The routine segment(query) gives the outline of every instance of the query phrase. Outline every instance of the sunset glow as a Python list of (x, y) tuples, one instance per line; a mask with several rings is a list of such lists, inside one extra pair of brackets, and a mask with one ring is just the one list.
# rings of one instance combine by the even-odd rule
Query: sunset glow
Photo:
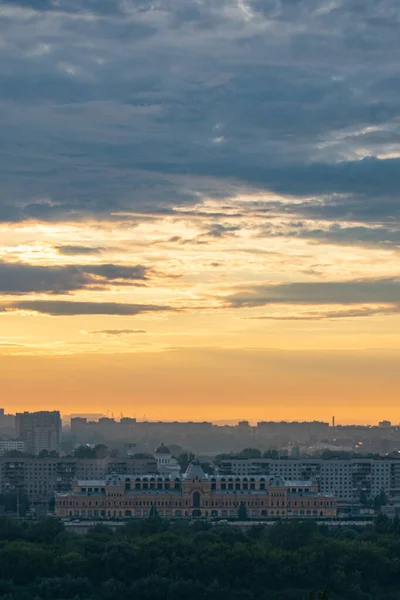
[(297, 12), (294, 3), (278, 2), (275, 12), (258, 10), (258, 1), (206, 0), (192, 12), (184, 0), (110, 4), (110, 11), (86, 7), (64, 8), (63, 3), (42, 9), (24, 2), (5, 2), (0, 11), (2, 158), (0, 169), (0, 380), (3, 403), (10, 411), (58, 408), (63, 412), (114, 412), (148, 419), (203, 420), (329, 420), (334, 413), (339, 422), (375, 422), (384, 417), (399, 423), (400, 360), (399, 147), (398, 92), (391, 84), (399, 72), (397, 56), (387, 56), (385, 72), (375, 68), (376, 58), (385, 55), (386, 37), (375, 30), (392, 20), (391, 1), (375, 25), (370, 18), (353, 27), (351, 10), (334, 2), (313, 2)]

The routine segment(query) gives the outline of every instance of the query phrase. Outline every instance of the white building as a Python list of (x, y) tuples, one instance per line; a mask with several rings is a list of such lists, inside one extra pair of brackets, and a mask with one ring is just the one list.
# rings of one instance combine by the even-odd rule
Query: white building
[(173, 458), (171, 453), (168, 447), (162, 444), (155, 450), (154, 455), (157, 461), (157, 468), (159, 473), (165, 475), (169, 476), (172, 478), (179, 477), (181, 472), (179, 464), (175, 458)]

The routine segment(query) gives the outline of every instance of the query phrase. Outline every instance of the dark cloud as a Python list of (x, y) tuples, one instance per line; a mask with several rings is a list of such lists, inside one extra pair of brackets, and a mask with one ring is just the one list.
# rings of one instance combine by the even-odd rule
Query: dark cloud
[[(184, 0), (57, 0), (10, 0), (3, 2), (0, 18), (0, 121), (2, 131), (0, 221), (112, 219), (126, 210), (147, 214), (197, 202), (202, 196), (227, 197), (238, 187), (269, 190), (293, 196), (296, 202), (279, 207), (281, 211), (311, 218), (387, 224), (399, 219), (400, 162), (398, 158), (400, 145), (399, 65), (400, 37), (397, 0), (349, 0), (345, 3), (326, 0), (204, 0), (199, 4)], [(302, 200), (313, 195), (316, 201)]]
[(395, 249), (400, 247), (400, 229), (396, 228), (382, 227), (370, 227), (360, 226), (348, 227), (338, 224), (334, 224), (327, 228), (313, 228), (303, 223), (297, 223), (292, 229), (276, 234), (272, 233), (270, 228), (266, 228), (266, 235), (278, 235), (284, 237), (296, 237), (330, 244), (351, 245), (370, 247), (391, 248)]
[(104, 247), (91, 247), (76, 245), (63, 245), (56, 247), (57, 251), (61, 254), (69, 256), (84, 255), (93, 255), (100, 254), (104, 251)]
[(369, 279), (331, 282), (303, 282), (272, 284), (257, 284), (249, 286), (244, 286), (227, 298), (228, 305), (232, 307), (254, 307), (272, 304), (301, 304), (305, 305), (318, 304), (400, 304), (400, 279), (388, 278), (384, 279)]
[(0, 312), (5, 313), (16, 310), (31, 311), (52, 316), (104, 315), (115, 316), (134, 316), (148, 313), (167, 312), (175, 312), (176, 310), (171, 307), (162, 305), (140, 304), (125, 304), (109, 302), (92, 302), (40, 300), (26, 300), (0, 304)]
[(137, 285), (147, 281), (149, 269), (141, 265), (129, 266), (110, 264), (88, 265), (47, 266), (33, 265), (25, 263), (12, 263), (0, 262), (0, 294), (48, 293), (61, 294), (94, 287), (105, 287), (113, 283)]

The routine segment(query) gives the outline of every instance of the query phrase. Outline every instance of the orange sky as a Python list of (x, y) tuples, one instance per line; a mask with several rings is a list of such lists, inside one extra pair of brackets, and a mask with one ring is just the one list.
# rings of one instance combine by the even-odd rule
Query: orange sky
[(261, 350), (229, 351), (211, 349), (195, 350), (188, 349), (156, 353), (107, 355), (82, 355), (50, 357), (2, 357), (0, 373), (3, 403), (9, 411), (59, 408), (63, 415), (72, 412), (113, 412), (117, 419), (121, 413), (141, 419), (190, 420), (247, 419), (254, 420), (330, 420), (334, 413), (338, 422), (376, 423), (386, 417), (396, 423), (400, 420), (398, 393), (400, 375), (396, 367), (400, 357), (400, 352), (314, 352)]
[(395, 2), (216, 0), (154, 0), (60, 1), (11, 0), (1, 3), (0, 84), (0, 403), (9, 411), (59, 408), (62, 413), (110, 411), (154, 419), (330, 419), (334, 413), (338, 422), (400, 421), (400, 131), (398, 86), (400, 26)]
[[(151, 419), (242, 419), (329, 420), (334, 413), (338, 422), (375, 422), (383, 418), (400, 421), (399, 394), (399, 346), (400, 316), (393, 302), (393, 276), (398, 266), (397, 255), (388, 249), (314, 244), (306, 240), (259, 236), (260, 219), (254, 215), (247, 218), (232, 216), (229, 223), (241, 228), (226, 236), (208, 237), (206, 245), (198, 242), (210, 225), (207, 210), (217, 211), (220, 203), (210, 200), (198, 206), (206, 215), (200, 218), (187, 214), (170, 217), (157, 217), (131, 225), (84, 222), (59, 225), (28, 223), (2, 227), (0, 250), (6, 282), (9, 268), (17, 270), (16, 285), (39, 287), (41, 291), (3, 294), (0, 318), (0, 384), (7, 411), (59, 408), (62, 413), (111, 411)], [(232, 213), (247, 204), (248, 197), (231, 199)], [(60, 252), (59, 248), (77, 245), (79, 252), (72, 256)], [(54, 286), (75, 285), (77, 289), (52, 294)], [(138, 314), (118, 314), (124, 307), (139, 306)], [(86, 249), (102, 247), (99, 252), (79, 254), (80, 243)], [(135, 281), (139, 269), (148, 268), (145, 278)], [(105, 314), (92, 314), (93, 306), (102, 310)], [(213, 217), (213, 222), (226, 221), (226, 217)], [(183, 246), (172, 234), (187, 240)], [(70, 307), (78, 306), (77, 314), (70, 314)], [(121, 267), (116, 276), (112, 270)]]

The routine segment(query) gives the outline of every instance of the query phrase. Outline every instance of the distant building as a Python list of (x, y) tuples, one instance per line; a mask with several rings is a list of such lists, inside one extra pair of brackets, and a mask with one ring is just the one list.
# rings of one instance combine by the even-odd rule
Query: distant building
[(4, 408), (0, 408), (0, 435), (3, 435), (11, 437), (15, 437), (15, 415), (10, 414), (6, 414)]
[(154, 509), (163, 518), (237, 518), (240, 508), (244, 507), (249, 517), (254, 519), (271, 517), (286, 518), (319, 518), (336, 516), (336, 499), (331, 495), (318, 493), (316, 484), (310, 481), (285, 482), (279, 478), (266, 479), (261, 477), (253, 478), (208, 478), (204, 473), (199, 463), (191, 463), (184, 476), (173, 479), (169, 477), (126, 477), (113, 474), (104, 480), (84, 481), (75, 482), (72, 493), (56, 495), (55, 514), (60, 517), (76, 516), (82, 518), (99, 518), (126, 517), (147, 518)]
[(23, 440), (3, 439), (1, 440), (0, 441), (0, 456), (5, 454), (6, 453), (11, 451), (24, 452), (25, 450), (25, 443)]
[(292, 458), (272, 459), (268, 458), (248, 459), (229, 458), (221, 461), (219, 465), (219, 474), (226, 476), (230, 475), (243, 477), (262, 476), (270, 477), (277, 476), (286, 480), (295, 479), (312, 479), (318, 482), (319, 490), (324, 493), (332, 493), (341, 505), (349, 505), (358, 503), (361, 496), (373, 498), (383, 490), (391, 498), (400, 500), (400, 459), (377, 459), (359, 458), (339, 459), (305, 458)]
[(25, 442), (25, 449), (27, 453), (38, 455), (41, 451), (55, 452), (59, 453), (60, 449), (61, 427), (61, 419), (59, 411), (42, 411), (33, 413), (25, 412), (16, 414), (16, 429), (17, 437)]
[(168, 447), (161, 443), (161, 446), (157, 447), (154, 453), (155, 457), (157, 461), (157, 469), (160, 474), (164, 475), (168, 475), (173, 478), (179, 476), (181, 471), (179, 464), (175, 458), (173, 458), (171, 453)]
[(56, 457), (52, 458), (6, 457), (2, 456), (0, 460), (0, 494), (10, 492), (20, 491), (27, 495), (31, 503), (47, 503), (49, 499), (53, 497), (56, 492), (67, 492), (72, 490), (73, 482), (79, 479), (104, 479), (111, 473), (117, 471), (123, 476), (130, 474), (141, 476), (149, 474), (157, 475), (157, 461), (151, 457), (142, 459), (138, 458), (114, 459), (115, 458), (95, 459), (61, 458)]

